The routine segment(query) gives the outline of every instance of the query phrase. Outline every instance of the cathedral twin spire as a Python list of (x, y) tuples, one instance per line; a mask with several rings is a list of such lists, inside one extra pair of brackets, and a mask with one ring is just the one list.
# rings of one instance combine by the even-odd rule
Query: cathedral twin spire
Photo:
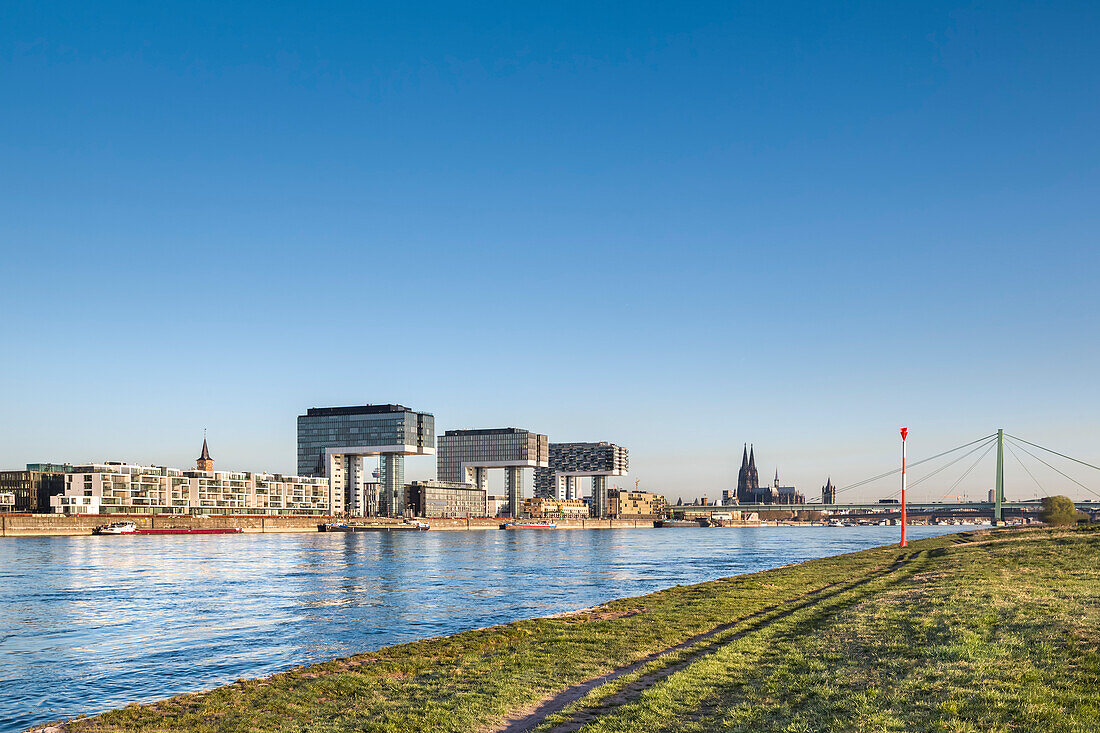
[(737, 496), (739, 502), (753, 502), (752, 491), (759, 489), (759, 479), (755, 461), (754, 448), (746, 443), (743, 455), (742, 464), (738, 475)]

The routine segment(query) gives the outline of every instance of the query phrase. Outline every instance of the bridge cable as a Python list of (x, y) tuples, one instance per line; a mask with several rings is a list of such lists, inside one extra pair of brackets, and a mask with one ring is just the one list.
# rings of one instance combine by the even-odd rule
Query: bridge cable
[(1040, 449), (1083, 465), (1100, 471), (1100, 467), (1060, 453), (1058, 452), (1031, 442), (1017, 436), (1007, 434), (1005, 436)]
[[(1026, 453), (1050, 468), (1087, 491), (1095, 496), (1100, 497), (1100, 494), (1058, 469), (1022, 446), (1017, 444), (1017, 446)], [(1022, 439), (1014, 439), (1018, 441)], [(1048, 451), (1053, 453), (1055, 451)], [(1035, 447), (1041, 447), (1040, 445)], [(1076, 460), (1075, 458), (1070, 460)]]
[(1010, 443), (1006, 443), (1006, 446), (1023, 469), (1029, 476), (1037, 486), (1042, 494), (1046, 495), (1046, 490), (1042, 485), (1021, 460), (1015, 450)]
[[(988, 442), (977, 446), (966, 453), (932, 472), (909, 484), (907, 488), (911, 489), (922, 482), (941, 472), (985, 447), (985, 451), (948, 491), (940, 497), (942, 499), (947, 497), (950, 493), (973, 469), (989, 452), (995, 444), (995, 435)], [(900, 495), (900, 486), (890, 494), (889, 499)]]
[[(982, 443), (991, 438), (995, 438), (997, 434), (991, 434), (978, 439), (927, 458), (918, 461), (910, 462), (907, 467), (911, 468), (933, 460), (978, 443)], [(865, 480), (837, 489), (838, 494), (896, 474), (900, 474), (901, 469), (899, 468), (893, 470)]]
[(979, 464), (993, 448), (996, 442), (994, 440), (978, 458), (948, 490), (944, 495), (945, 496), (949, 495)]
[[(981, 444), (938, 469), (914, 481), (907, 486), (912, 489), (926, 480), (934, 476), (983, 448), (988, 446), (985, 444)], [(993, 444), (994, 440), (992, 437), (989, 442)]]

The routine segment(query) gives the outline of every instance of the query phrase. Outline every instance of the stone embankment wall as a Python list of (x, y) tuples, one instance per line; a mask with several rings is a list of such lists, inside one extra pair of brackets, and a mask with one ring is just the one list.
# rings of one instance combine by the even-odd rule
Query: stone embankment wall
[[(653, 518), (623, 519), (586, 519), (559, 519), (547, 520), (554, 522), (558, 529), (637, 528), (653, 528)], [(426, 520), (434, 530), (452, 530), (499, 529), (500, 525), (510, 520), (499, 518), (480, 518), (458, 519), (430, 518)]]
[[(93, 527), (112, 522), (131, 521), (141, 528), (171, 529), (239, 527), (247, 533), (316, 532), (318, 524), (331, 521), (349, 521), (331, 517), (229, 515), (225, 516), (154, 515), (145, 514), (77, 515), (30, 514), (0, 513), (0, 536), (7, 537), (91, 534)], [(585, 519), (554, 520), (559, 529), (635, 528), (653, 528), (652, 519)], [(434, 530), (495, 530), (506, 520), (498, 518), (480, 518), (458, 519), (431, 518), (426, 520)], [(373, 518), (349, 520), (353, 522), (369, 522), (373, 524), (400, 523), (400, 519)]]
[(318, 523), (332, 520), (326, 517), (230, 515), (226, 516), (154, 515), (145, 514), (125, 515), (120, 514), (102, 515), (56, 515), (0, 514), (0, 536), (11, 537), (20, 536), (77, 535), (90, 534), (94, 527), (112, 522), (132, 521), (140, 528), (173, 529), (240, 527), (246, 532), (316, 532)]

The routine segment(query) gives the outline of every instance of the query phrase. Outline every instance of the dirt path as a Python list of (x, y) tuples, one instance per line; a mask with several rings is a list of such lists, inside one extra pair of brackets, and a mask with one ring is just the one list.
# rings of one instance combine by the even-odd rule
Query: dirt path
[[(526, 733), (597, 688), (623, 676), (637, 671), (647, 665), (670, 655), (689, 650), (685, 657), (666, 666), (643, 675), (606, 700), (605, 704), (620, 705), (630, 701), (658, 682), (722, 647), (747, 635), (758, 631), (807, 607), (849, 592), (874, 580), (895, 573), (921, 553), (911, 553), (900, 556), (890, 567), (870, 571), (858, 580), (831, 583), (783, 602), (762, 609), (694, 636), (678, 644), (653, 653), (635, 662), (576, 684), (542, 701), (532, 708), (519, 711), (501, 724), (488, 729), (486, 733)], [(592, 712), (578, 711), (567, 720), (551, 729), (555, 733), (564, 733), (578, 730), (597, 716)], [(756, 619), (760, 621), (734, 634), (718, 639), (713, 638)]]

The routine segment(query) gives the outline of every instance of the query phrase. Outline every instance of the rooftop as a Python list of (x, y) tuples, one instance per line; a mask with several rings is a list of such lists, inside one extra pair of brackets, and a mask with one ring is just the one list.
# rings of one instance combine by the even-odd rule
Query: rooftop
[(528, 433), (531, 431), (512, 427), (506, 428), (478, 429), (465, 429), (449, 430), (445, 431), (445, 435), (451, 436), (456, 435), (488, 435), (511, 434), (517, 434)]
[(396, 413), (417, 412), (402, 405), (396, 404), (385, 404), (383, 405), (370, 405), (335, 407), (311, 408), (307, 410), (307, 416), (326, 416), (349, 415), (379, 414)]

